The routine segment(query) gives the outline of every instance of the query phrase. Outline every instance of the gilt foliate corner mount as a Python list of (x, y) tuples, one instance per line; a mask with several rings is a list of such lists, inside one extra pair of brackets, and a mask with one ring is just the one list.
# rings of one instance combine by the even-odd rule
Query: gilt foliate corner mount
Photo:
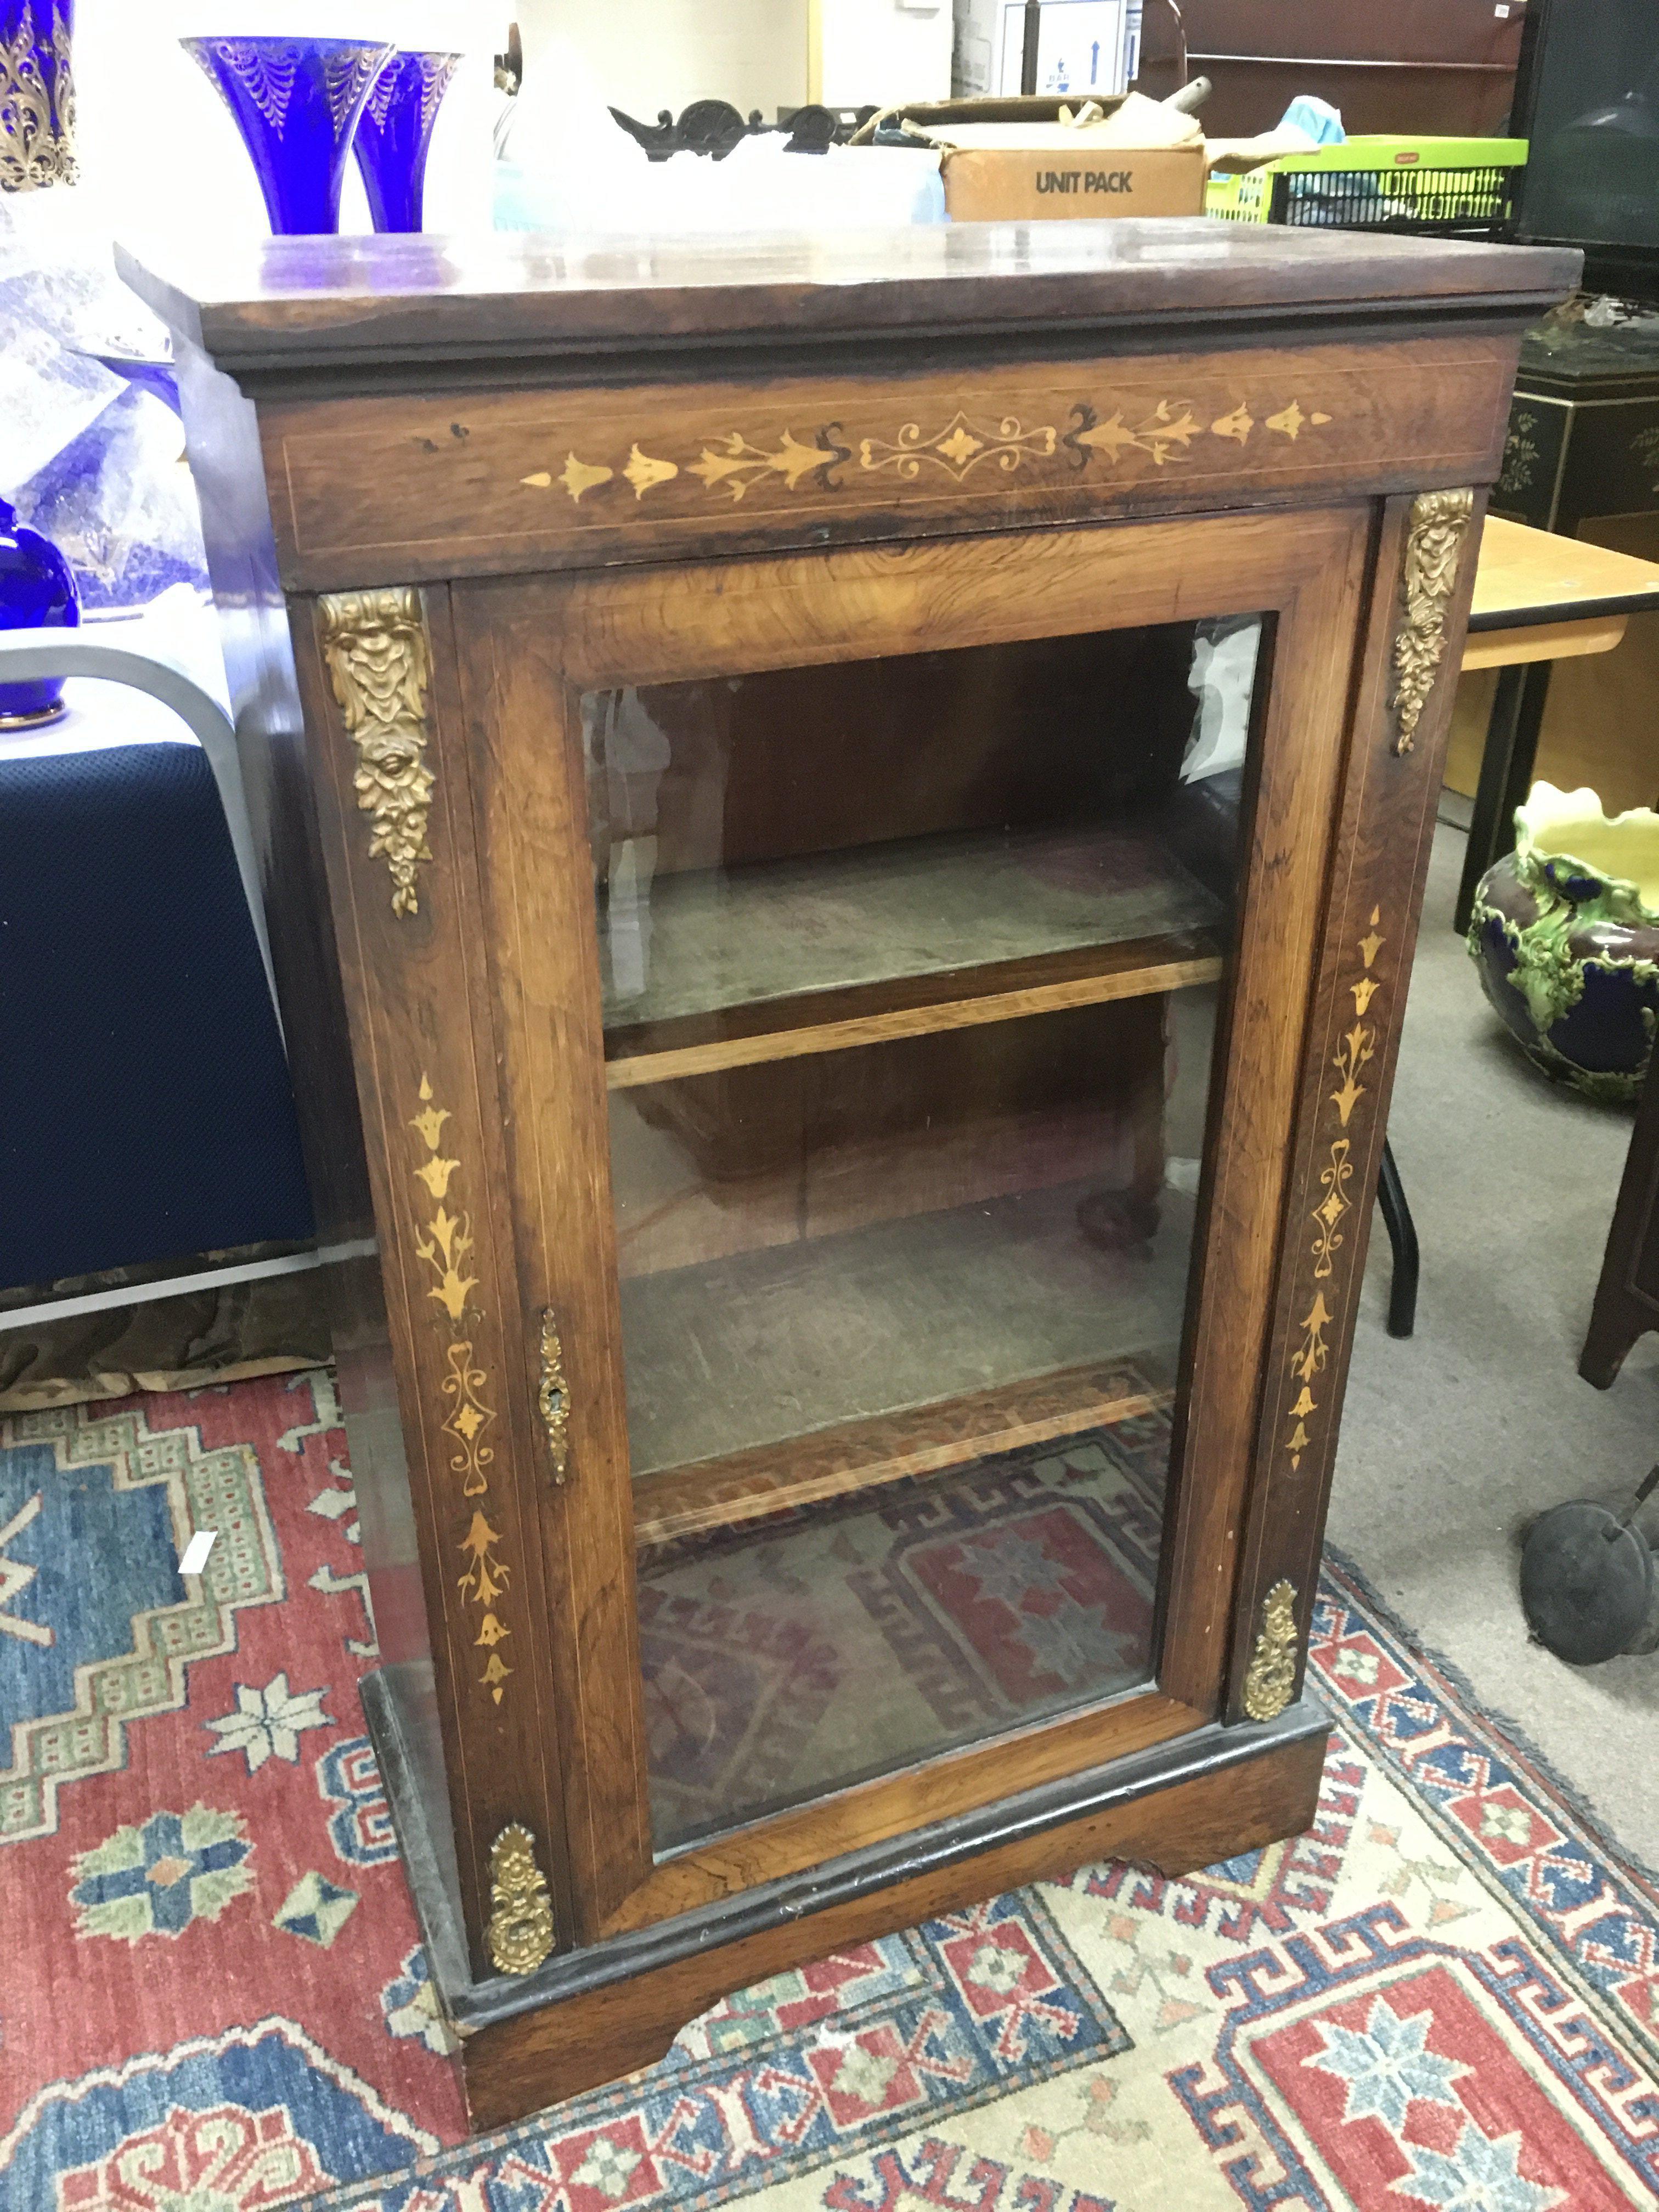
[(1417, 728), (1444, 659), (1448, 641), (1449, 606), (1456, 586), (1462, 552), (1473, 513), (1474, 492), (1465, 489), (1423, 493), (1413, 501), (1402, 569), (1402, 613), (1394, 647), (1397, 730), (1395, 750), (1401, 756), (1413, 750)]
[(400, 918), (418, 913), (417, 864), (432, 859), (426, 831), (435, 779), (426, 758), (431, 657), (418, 591), (399, 586), (325, 595), (320, 601), (323, 653), (357, 761), (353, 780), (359, 810), (371, 817), (369, 855), (386, 860), (392, 885), (392, 910)]

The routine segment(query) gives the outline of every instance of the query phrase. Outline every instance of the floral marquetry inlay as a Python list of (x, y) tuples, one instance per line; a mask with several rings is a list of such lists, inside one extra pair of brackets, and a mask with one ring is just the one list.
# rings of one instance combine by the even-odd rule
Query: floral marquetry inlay
[[(448, 1409), (440, 1426), (453, 1445), (448, 1465), (464, 1501), (487, 1498), (495, 1452), (487, 1436), (498, 1417), (489, 1401), (491, 1378), (476, 1358), (473, 1337), (460, 1334), (478, 1278), (467, 1271), (474, 1244), (471, 1215), (453, 1195), (453, 1183), (464, 1164), (444, 1152), (444, 1129), (452, 1114), (434, 1103), (429, 1078), (423, 1073), (419, 1087), (420, 1110), (409, 1120), (426, 1154), (410, 1170), (423, 1193), (413, 1247), (429, 1279), (426, 1296), (439, 1308), (445, 1332), (444, 1370), (438, 1386)], [(457, 1578), (464, 1600), (479, 1610), (474, 1644), (486, 1654), (477, 1679), (498, 1705), (512, 1671), (496, 1648), (512, 1634), (501, 1616), (500, 1604), (510, 1579), (510, 1568), (499, 1557), (501, 1533), (490, 1523), (486, 1507), (476, 1503), (458, 1548), (465, 1565)]]
[[(740, 500), (750, 488), (774, 476), (793, 492), (807, 476), (850, 459), (848, 450), (832, 442), (803, 443), (787, 428), (772, 452), (753, 443), (735, 429), (714, 447), (705, 445), (698, 459), (688, 464), (689, 473), (701, 479), (708, 489), (726, 490), (734, 501)], [(678, 472), (670, 466), (667, 475)]]
[(647, 492), (657, 485), (672, 480), (679, 474), (678, 465), (672, 461), (657, 459), (644, 453), (636, 441), (631, 449), (628, 463), (623, 471), (624, 477), (634, 488), (636, 500), (642, 499)]
[[(1311, 1236), (1299, 1265), (1311, 1275), (1292, 1309), (1296, 1328), (1287, 1359), (1291, 1390), (1279, 1419), (1285, 1423), (1279, 1443), (1293, 1474), (1319, 1442), (1329, 1418), (1328, 1377), (1344, 1286), (1337, 1279), (1356, 1200), (1352, 1187), (1355, 1171), (1353, 1117), (1372, 1087), (1364, 1079), (1376, 1054), (1379, 1032), (1370, 1011), (1383, 985), (1376, 963), (1386, 944), (1380, 908), (1372, 908), (1364, 933), (1353, 946), (1358, 967), (1339, 988), (1352, 1002), (1352, 1019), (1341, 1027), (1328, 1066), (1338, 1080), (1322, 1096), (1323, 1158), (1316, 1171), (1320, 1198), (1306, 1217)], [(1295, 1588), (1282, 1578), (1268, 1589), (1241, 1696), (1245, 1714), (1259, 1723), (1272, 1720), (1289, 1705), (1294, 1692), (1298, 1636)]]
[(672, 438), (645, 433), (652, 450), (633, 439), (627, 452), (566, 452), (562, 469), (541, 468), (518, 479), (523, 489), (562, 491), (576, 507), (593, 497), (615, 499), (626, 486), (639, 506), (680, 478), (694, 479), (705, 495), (720, 494), (738, 503), (760, 486), (797, 495), (807, 490), (845, 495), (863, 479), (887, 477), (908, 483), (1044, 476), (1071, 482), (1091, 467), (1115, 472), (1135, 453), (1159, 469), (1209, 445), (1263, 450), (1331, 424), (1334, 414), (1294, 397), (1263, 413), (1240, 398), (1220, 414), (1174, 396), (1112, 406), (1085, 398), (1070, 400), (1048, 422), (986, 407), (960, 407), (941, 418), (899, 422), (888, 431), (830, 422), (802, 434), (793, 424), (768, 429), (730, 426), (701, 434), (674, 453)]
[(1365, 933), (1355, 945), (1360, 968), (1343, 988), (1353, 1003), (1353, 1018), (1339, 1036), (1331, 1065), (1338, 1080), (1323, 1102), (1334, 1110), (1335, 1127), (1318, 1177), (1322, 1197), (1310, 1216), (1315, 1290), (1307, 1311), (1296, 1324), (1300, 1333), (1290, 1358), (1291, 1377), (1299, 1389), (1285, 1415), (1289, 1426), (1284, 1446), (1294, 1470), (1314, 1440), (1312, 1424), (1322, 1409), (1316, 1390), (1330, 1356), (1327, 1334), (1335, 1322), (1322, 1286), (1334, 1276), (1355, 1201), (1351, 1188), (1355, 1166), (1350, 1122), (1370, 1087), (1362, 1079), (1376, 1054), (1378, 1030), (1368, 1016), (1382, 984), (1376, 966), (1387, 939), (1381, 933), (1381, 909), (1373, 908)]
[(910, 481), (923, 474), (924, 464), (942, 470), (960, 483), (971, 470), (988, 462), (1006, 473), (1015, 471), (1028, 459), (1051, 458), (1057, 449), (1057, 430), (1052, 424), (1025, 428), (1016, 416), (1006, 416), (993, 422), (975, 423), (959, 410), (941, 429), (927, 433), (917, 422), (902, 425), (894, 441), (866, 437), (858, 444), (859, 466), (866, 471), (890, 468)]

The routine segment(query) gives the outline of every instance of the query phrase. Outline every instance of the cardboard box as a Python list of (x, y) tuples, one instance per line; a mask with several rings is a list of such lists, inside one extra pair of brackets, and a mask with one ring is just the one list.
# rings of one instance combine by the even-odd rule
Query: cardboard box
[(962, 222), (1202, 215), (1206, 162), (1201, 127), (1196, 119), (1131, 93), (1120, 100), (1102, 103), (1109, 111), (1103, 121), (1079, 127), (1060, 121), (928, 121), (922, 125), (927, 140), (940, 148), (946, 213)]

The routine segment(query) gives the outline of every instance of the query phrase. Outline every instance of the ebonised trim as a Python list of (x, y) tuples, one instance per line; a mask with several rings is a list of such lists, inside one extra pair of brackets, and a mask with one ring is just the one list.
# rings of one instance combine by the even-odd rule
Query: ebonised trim
[(1514, 396), (1517, 402), (1547, 403), (1571, 407), (1651, 404), (1659, 397), (1659, 355), (1649, 364), (1632, 360), (1627, 368), (1607, 364), (1582, 368), (1570, 366), (1570, 356), (1563, 356), (1559, 365), (1536, 357), (1524, 349)]
[(428, 1818), (416, 1770), (386, 1669), (382, 1666), (362, 1677), (359, 1686), (368, 1731), (392, 1816), (398, 1845), (435, 1986), (447, 2002), (449, 1991), (471, 1986), (466, 1941), (455, 1883), (454, 1851), (448, 1851), (447, 1868)]
[(449, 2018), (464, 2035), (593, 1991), (875, 1893), (885, 1887), (970, 1860), (975, 1856), (1133, 1802), (1179, 1783), (1196, 1780), (1329, 1732), (1332, 1722), (1316, 1701), (1305, 1696), (1272, 1723), (1205, 1724), (1170, 1741), (877, 1844), (684, 1915), (556, 1955), (530, 1976), (473, 1981), (456, 1971), (465, 1954), (455, 1905), (434, 1887), (435, 1863), (419, 1797), (411, 1790), (395, 1713), (376, 1672), (361, 1683), (365, 1712), (441, 1996)]
[(1593, 619), (1602, 616), (1634, 614), (1659, 609), (1659, 586), (1645, 591), (1532, 605), (1520, 610), (1497, 610), (1470, 617), (1467, 629), (1471, 635), (1491, 631), (1507, 631), (1549, 623)]

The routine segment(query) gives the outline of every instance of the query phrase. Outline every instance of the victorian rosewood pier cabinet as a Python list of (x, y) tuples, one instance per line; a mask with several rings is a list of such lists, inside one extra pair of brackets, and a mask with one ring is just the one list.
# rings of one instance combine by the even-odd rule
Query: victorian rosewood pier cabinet
[(366, 1686), (371, 1725), (476, 2122), (496, 2123), (654, 2059), (699, 2009), (769, 1973), (1106, 1853), (1183, 1871), (1298, 1831), (1313, 1817), (1326, 1724), (1299, 1688), (1342, 1386), (1480, 514), (1498, 465), (1520, 335), (1573, 281), (1573, 254), (1171, 222), (925, 229), (862, 241), (270, 240), (240, 266), (126, 271), (173, 325), (265, 878), (283, 1019), (337, 1298), (337, 1357), (382, 1662)]

